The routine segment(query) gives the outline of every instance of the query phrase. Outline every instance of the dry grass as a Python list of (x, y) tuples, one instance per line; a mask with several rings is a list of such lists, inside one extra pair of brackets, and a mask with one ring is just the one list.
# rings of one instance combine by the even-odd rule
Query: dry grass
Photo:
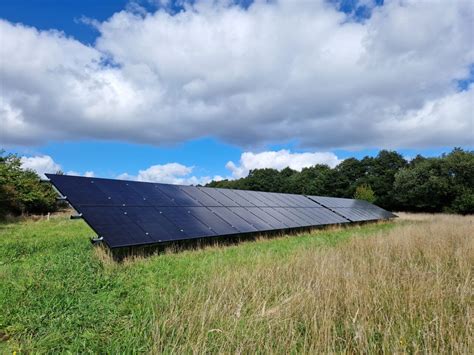
[(345, 352), (384, 352), (473, 353), (472, 307), (473, 303), (474, 218), (445, 215), (411, 215), (401, 214), (399, 227), (365, 238), (355, 238), (334, 248), (307, 249), (300, 251), (283, 263), (273, 259), (256, 259), (253, 265), (243, 265), (232, 269), (216, 270), (209, 280), (190, 287), (184, 293), (178, 288), (166, 308), (156, 304), (156, 322), (153, 334), (155, 347), (153, 352), (206, 352), (241, 353), (266, 352), (288, 353)]

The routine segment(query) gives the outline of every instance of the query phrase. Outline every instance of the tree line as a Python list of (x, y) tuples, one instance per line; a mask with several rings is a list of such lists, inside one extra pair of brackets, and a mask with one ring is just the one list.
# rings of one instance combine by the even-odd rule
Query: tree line
[[(375, 158), (367, 156), (362, 159), (350, 158), (343, 161), (334, 168), (324, 165), (317, 165), (303, 169), (299, 172), (288, 168), (279, 171), (274, 169), (257, 169), (250, 171), (247, 177), (235, 180), (213, 181), (205, 186), (213, 187), (230, 188), (263, 191), (343, 197), (364, 199), (389, 210), (398, 211), (427, 212), (444, 212), (466, 214), (474, 214), (474, 151), (467, 151), (457, 147), (449, 153), (429, 159), (420, 155), (409, 161), (395, 151), (382, 150)], [(61, 206), (56, 200), (56, 193), (50, 184), (41, 183), (38, 174), (31, 170), (23, 170), (19, 156), (0, 151), (0, 219), (9, 215), (42, 214), (55, 211)]]
[(474, 214), (474, 152), (455, 147), (450, 153), (435, 157), (424, 157), (418, 154), (413, 160), (407, 160), (399, 153), (395, 151), (381, 150), (376, 157), (367, 156), (362, 159), (350, 158), (344, 160), (333, 169), (326, 165), (317, 165), (305, 168), (299, 172), (287, 167), (280, 171), (268, 168), (251, 170), (247, 177), (236, 180), (213, 181), (205, 186), (215, 187), (302, 194), (365, 199), (386, 209), (394, 211), (427, 212), (444, 212), (466, 214)]

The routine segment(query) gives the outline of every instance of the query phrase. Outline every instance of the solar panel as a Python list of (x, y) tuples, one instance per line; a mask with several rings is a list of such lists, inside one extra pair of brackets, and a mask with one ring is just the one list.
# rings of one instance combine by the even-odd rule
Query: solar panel
[(243, 233), (256, 232), (259, 230), (252, 225), (252, 224), (239, 216), (230, 209), (235, 207), (210, 207), (211, 211), (213, 212), (223, 220), (230, 224), (232, 228), (235, 228), (239, 233)]
[(353, 199), (316, 196), (307, 196), (312, 200), (353, 222), (376, 220), (383, 219), (388, 219), (396, 217), (394, 214), (381, 208), (366, 201)]
[(79, 213), (104, 242), (111, 248), (169, 242), (189, 239), (247, 234), (350, 222), (393, 217), (391, 213), (362, 201), (290, 194), (175, 185), (47, 174), (51, 182), (56, 188)]
[(224, 220), (220, 217), (208, 207), (189, 207), (188, 210), (193, 216), (201, 221), (208, 226), (218, 235), (227, 235), (239, 233), (239, 230), (232, 225), (229, 221)]
[(206, 194), (210, 197), (215, 200), (215, 203), (221, 206), (237, 206), (239, 205), (220, 191), (222, 189), (218, 189), (206, 188), (198, 187), (199, 190)]
[(255, 192), (253, 191), (233, 190), (233, 192), (246, 201), (248, 201), (249, 205), (248, 207), (253, 207), (251, 206), (260, 207), (266, 207), (267, 205), (266, 203), (259, 198), (258, 198), (257, 194), (253, 193)]
[(299, 223), (289, 216), (284, 209), (285, 208), (279, 207), (271, 207), (273, 208), (268, 208), (264, 209), (265, 212), (274, 218), (275, 218), (280, 221), (289, 228), (296, 228), (300, 227), (300, 223)]
[(272, 229), (285, 229), (290, 227), (284, 223), (284, 222), (273, 216), (272, 215), (269, 211), (270, 208), (248, 207), (248, 211), (262, 220), (264, 220), (271, 228)]

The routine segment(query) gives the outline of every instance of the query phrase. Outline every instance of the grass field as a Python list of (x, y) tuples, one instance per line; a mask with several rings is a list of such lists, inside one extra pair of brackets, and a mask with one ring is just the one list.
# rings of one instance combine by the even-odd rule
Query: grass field
[(264, 352), (398, 352), (473, 353), (472, 307), (473, 303), (474, 217), (439, 215), (403, 215), (397, 221), (336, 229), (322, 230), (296, 236), (286, 236), (222, 247), (217, 246), (140, 258), (129, 258), (121, 263), (114, 262), (103, 248), (92, 247), (87, 238), (93, 234), (84, 223), (59, 217), (50, 220), (26, 221), (0, 225), (0, 352), (99, 352), (104, 353), (159, 352), (239, 352), (243, 353)]

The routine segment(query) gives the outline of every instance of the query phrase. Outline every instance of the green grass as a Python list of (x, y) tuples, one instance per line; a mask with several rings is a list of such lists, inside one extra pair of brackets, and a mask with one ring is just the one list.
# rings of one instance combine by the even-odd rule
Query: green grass
[[(47, 221), (26, 221), (0, 225), (0, 352), (98, 352), (107, 353), (153, 351), (153, 334), (157, 324), (166, 324), (167, 310), (173, 307), (175, 298), (207, 282), (218, 273), (223, 274), (243, 268), (251, 268), (254, 263), (284, 263), (299, 251), (331, 247), (352, 237), (373, 235), (394, 228), (394, 223), (373, 224), (342, 229), (322, 230), (296, 236), (289, 236), (223, 247), (213, 247), (159, 255), (116, 263), (108, 260), (90, 244), (89, 237), (94, 233), (81, 221), (71, 221), (61, 216)], [(180, 321), (185, 324), (187, 320), (184, 315)]]

